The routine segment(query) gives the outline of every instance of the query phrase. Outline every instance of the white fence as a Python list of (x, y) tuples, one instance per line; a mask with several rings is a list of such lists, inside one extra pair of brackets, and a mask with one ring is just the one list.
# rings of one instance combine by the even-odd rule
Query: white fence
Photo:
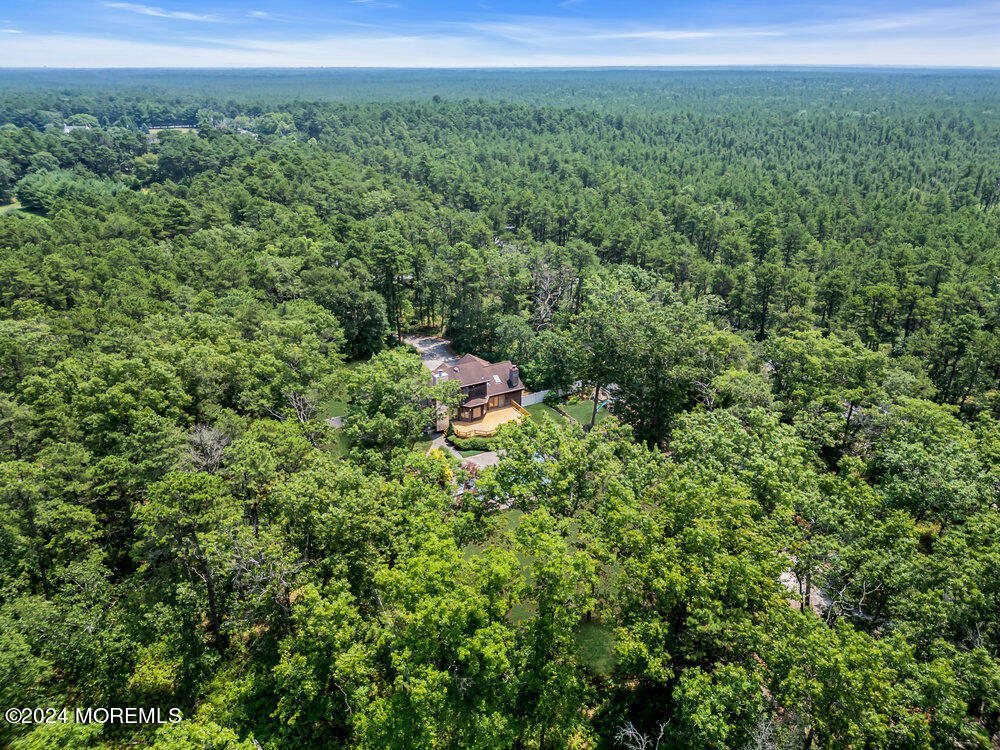
[(544, 399), (550, 391), (549, 390), (545, 390), (522, 395), (521, 403), (524, 407), (542, 403)]
[[(554, 389), (549, 389), (522, 395), (521, 404), (526, 407), (537, 404), (542, 403), (544, 399)], [(566, 391), (557, 391), (557, 395), (562, 395), (568, 393), (574, 393), (582, 388), (582, 382), (578, 381)]]

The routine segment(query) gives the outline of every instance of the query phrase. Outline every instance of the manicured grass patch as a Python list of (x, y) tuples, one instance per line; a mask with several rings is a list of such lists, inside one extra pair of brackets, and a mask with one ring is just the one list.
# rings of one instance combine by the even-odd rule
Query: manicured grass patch
[(0, 206), (0, 214), (30, 215), (45, 219), (49, 219), (44, 212), (24, 207), (21, 203), (15, 200), (14, 202)]
[[(580, 653), (580, 662), (595, 674), (604, 675), (610, 674), (616, 663), (616, 639), (613, 629), (596, 620), (581, 621), (575, 632), (575, 640)], [(513, 623), (518, 623), (537, 616), (537, 603), (530, 598), (513, 604), (507, 618)], [(515, 509), (509, 509), (500, 512), (495, 519), (497, 531), (500, 535), (514, 530), (520, 522), (523, 513)], [(493, 542), (488, 540), (481, 544), (467, 544), (463, 550), (463, 555), (467, 560), (479, 555)], [(533, 559), (518, 552), (516, 557), (525, 576), (530, 577), (530, 569)], [(570, 536), (575, 537), (578, 529), (572, 528)]]
[(543, 423), (546, 419), (550, 419), (558, 423), (565, 423), (566, 420), (564, 416), (544, 403), (540, 403), (526, 407), (525, 408), (531, 418), (536, 422)]
[[(498, 534), (513, 531), (520, 523), (523, 512), (517, 509), (506, 509), (500, 511), (494, 518), (495, 527)], [(483, 544), (469, 543), (463, 549), (463, 555), (467, 560), (482, 553), (484, 549), (492, 543), (493, 539), (487, 539)], [(522, 569), (526, 570), (530, 560), (516, 552), (517, 557)]]
[[(562, 404), (563, 409), (581, 425), (589, 424), (592, 416), (593, 408), (593, 400), (583, 400), (573, 404), (567, 403)], [(599, 424), (608, 414), (606, 406), (597, 411), (596, 424)]]
[(537, 615), (537, 607), (534, 602), (520, 602), (513, 605), (508, 615), (508, 619), (514, 623), (520, 622), (531, 619)]

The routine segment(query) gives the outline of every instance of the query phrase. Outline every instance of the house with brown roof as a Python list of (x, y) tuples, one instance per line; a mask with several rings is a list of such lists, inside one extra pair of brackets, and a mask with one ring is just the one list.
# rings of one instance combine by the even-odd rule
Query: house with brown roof
[(432, 382), (459, 381), (465, 400), (459, 405), (456, 417), (451, 423), (453, 431), (460, 437), (488, 436), (493, 434), (500, 425), (512, 421), (520, 421), (527, 413), (520, 404), (524, 389), (517, 366), (508, 360), (500, 363), (492, 363), (468, 353), (453, 364), (442, 364), (432, 372)]

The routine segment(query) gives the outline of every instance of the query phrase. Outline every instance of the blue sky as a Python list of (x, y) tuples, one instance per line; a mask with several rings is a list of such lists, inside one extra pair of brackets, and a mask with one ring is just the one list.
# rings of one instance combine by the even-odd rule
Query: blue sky
[(327, 0), (318, 3), (295, 0), (157, 0), (151, 2), (108, 0), (6, 0), (0, 4), (0, 67), (460, 67), (673, 65), (875, 65), (1000, 67), (1000, 0), (989, 2), (852, 2), (826, 4), (795, 0), (764, 2), (676, 2), (588, 0)]

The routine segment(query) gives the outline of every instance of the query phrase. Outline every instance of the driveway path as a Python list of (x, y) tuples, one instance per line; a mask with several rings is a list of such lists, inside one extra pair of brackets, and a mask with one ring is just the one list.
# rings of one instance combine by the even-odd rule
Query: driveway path
[(480, 468), (484, 468), (495, 465), (499, 462), (499, 455), (494, 451), (487, 451), (469, 457), (465, 460), (475, 464)]
[(439, 449), (448, 452), (456, 458), (460, 460), (464, 460), (459, 452), (455, 449), (446, 441), (443, 433), (438, 433), (438, 435), (433, 439), (429, 448), (428, 449), (428, 453), (436, 449)]
[(457, 362), (459, 358), (453, 351), (449, 340), (437, 337), (413, 335), (403, 336), (403, 341), (417, 349), (426, 367), (432, 371), (443, 364), (449, 365)]
[(428, 450), (428, 452), (438, 449), (448, 452), (453, 456), (463, 462), (470, 462), (476, 465), (480, 468), (484, 468), (495, 465), (499, 462), (499, 455), (494, 451), (487, 451), (473, 455), (468, 457), (464, 457), (446, 441), (443, 434), (439, 433), (433, 440)]

